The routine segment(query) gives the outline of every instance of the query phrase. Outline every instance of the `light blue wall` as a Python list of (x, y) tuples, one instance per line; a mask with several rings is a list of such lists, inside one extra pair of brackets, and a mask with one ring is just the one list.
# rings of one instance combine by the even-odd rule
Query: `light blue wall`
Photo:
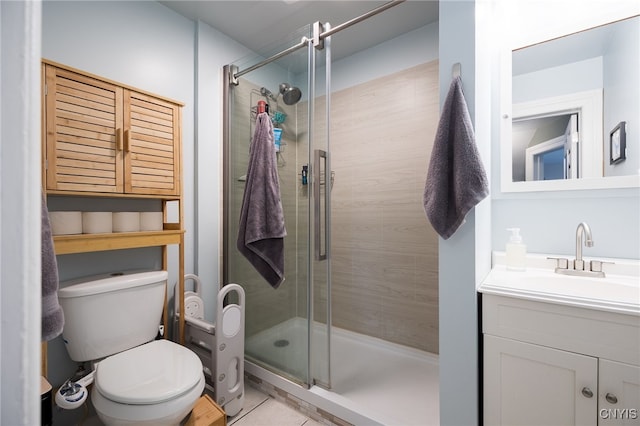
[[(475, 425), (479, 423), (479, 394), (480, 376), (477, 284), (490, 267), (490, 224), (491, 204), (488, 197), (467, 214), (465, 223), (447, 240), (440, 239), (439, 252), (440, 390), (440, 425)], [(455, 63), (460, 63), (463, 89), (470, 115), (475, 127), (476, 144), (488, 174), (490, 169), (490, 116), (487, 112), (491, 101), (488, 90), (491, 86), (488, 57), (483, 61), (479, 59), (488, 54), (482, 50), (487, 47), (486, 40), (478, 36), (476, 19), (477, 5), (475, 1), (440, 0), (440, 101), (442, 105), (450, 86), (452, 67)]]
[(197, 25), (196, 60), (197, 108), (196, 123), (197, 133), (195, 156), (196, 172), (196, 221), (197, 225), (195, 271), (203, 283), (202, 297), (205, 302), (205, 319), (213, 323), (215, 317), (216, 295), (220, 284), (222, 265), (222, 201), (220, 195), (222, 191), (222, 156), (223, 66), (249, 54), (249, 50), (208, 25), (199, 21)]
[(40, 114), (41, 108), (40, 91), (40, 30), (41, 4), (36, 1), (24, 2), (0, 2), (0, 228), (0, 370), (2, 374), (0, 381), (0, 424), (13, 425), (32, 425), (40, 423), (40, 389), (41, 307), (41, 274), (40, 213), (41, 197), (40, 154), (41, 137)]
[(569, 191), (546, 193), (514, 194), (505, 194), (493, 199), (493, 233), (492, 242), (494, 250), (503, 251), (508, 237), (507, 227), (519, 227), (529, 253), (559, 254), (571, 258), (575, 257), (575, 238), (577, 225), (584, 220), (591, 226), (595, 245), (591, 248), (584, 248), (583, 253), (585, 257), (640, 258), (640, 227), (638, 218), (640, 217), (640, 198), (638, 189), (613, 190)]
[[(604, 104), (605, 176), (617, 176), (635, 174), (640, 174), (640, 96), (640, 79), (638, 70), (640, 70), (640, 16), (630, 20), (623, 21), (616, 25), (617, 29), (610, 43), (611, 48), (604, 59), (604, 81), (605, 93)], [(626, 121), (627, 141), (633, 141), (628, 157), (624, 162), (613, 165), (609, 165), (609, 133), (620, 121)]]

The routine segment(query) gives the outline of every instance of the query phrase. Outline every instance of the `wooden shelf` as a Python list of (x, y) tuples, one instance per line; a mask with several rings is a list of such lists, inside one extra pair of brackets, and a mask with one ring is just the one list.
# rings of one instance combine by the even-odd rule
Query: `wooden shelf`
[(161, 246), (173, 244), (180, 244), (185, 230), (164, 230), (164, 231), (91, 234), (65, 235), (53, 236), (56, 255), (113, 250), (127, 249), (154, 246)]
[(46, 192), (47, 196), (74, 197), (79, 197), (84, 198), (88, 197), (99, 198), (111, 198), (134, 199), (146, 199), (166, 201), (181, 201), (181, 196), (165, 195), (141, 194), (113, 193), (87, 192), (75, 191), (53, 190), (49, 189)]

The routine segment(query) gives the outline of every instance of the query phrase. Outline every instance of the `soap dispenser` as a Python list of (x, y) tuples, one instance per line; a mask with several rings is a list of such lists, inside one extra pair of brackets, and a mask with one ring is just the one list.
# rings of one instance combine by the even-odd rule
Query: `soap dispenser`
[(514, 271), (524, 271), (526, 268), (526, 246), (522, 241), (519, 228), (509, 228), (506, 230), (511, 232), (510, 238), (506, 245), (506, 269)]

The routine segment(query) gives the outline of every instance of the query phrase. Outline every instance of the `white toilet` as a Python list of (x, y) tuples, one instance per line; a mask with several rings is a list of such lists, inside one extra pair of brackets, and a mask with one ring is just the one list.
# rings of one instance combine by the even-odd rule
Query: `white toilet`
[(157, 335), (165, 299), (167, 271), (153, 271), (149, 272), (119, 273), (76, 280), (61, 284), (58, 296), (65, 318), (63, 337), (68, 353), (73, 361), (96, 361), (91, 396), (94, 407), (101, 420), (107, 425), (177, 425), (191, 410), (203, 392), (205, 381), (202, 364), (197, 355), (185, 347), (164, 339), (154, 340)]

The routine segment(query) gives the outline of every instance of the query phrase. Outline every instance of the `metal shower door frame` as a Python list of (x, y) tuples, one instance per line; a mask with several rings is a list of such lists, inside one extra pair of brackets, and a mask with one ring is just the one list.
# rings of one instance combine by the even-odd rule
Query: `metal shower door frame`
[[(313, 25), (313, 37), (308, 46), (309, 72), (309, 91), (308, 102), (309, 156), (308, 161), (310, 173), (309, 222), (313, 232), (309, 232), (309, 248), (313, 248), (313, 253), (309, 253), (308, 259), (309, 265), (308, 310), (309, 314), (308, 329), (308, 375), (310, 385), (318, 385), (327, 389), (331, 388), (331, 251), (330, 243), (331, 237), (330, 166), (330, 123), (331, 53), (331, 37), (321, 37), (331, 26), (316, 21)], [(315, 56), (319, 54), (324, 54), (325, 62), (325, 135), (324, 141), (320, 141), (315, 132), (316, 74), (317, 62)], [(326, 286), (325, 330), (320, 330), (320, 324), (316, 325), (315, 294), (316, 284)], [(323, 354), (324, 362), (315, 362), (316, 354)], [(316, 281), (321, 275), (326, 278), (322, 284)], [(325, 172), (323, 183), (321, 162)], [(321, 366), (322, 370), (313, 370), (317, 366)], [(324, 200), (321, 194), (324, 185)], [(322, 201), (324, 201), (324, 209), (322, 209)], [(320, 268), (324, 268), (323, 274)]]

